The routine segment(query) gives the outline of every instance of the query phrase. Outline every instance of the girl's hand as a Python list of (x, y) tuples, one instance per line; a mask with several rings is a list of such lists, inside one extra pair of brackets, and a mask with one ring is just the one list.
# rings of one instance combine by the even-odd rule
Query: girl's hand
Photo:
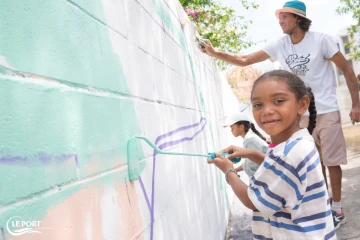
[(216, 51), (213, 47), (210, 41), (211, 40), (205, 39), (203, 40), (199, 40), (202, 42), (198, 43), (205, 47), (205, 49), (201, 48), (201, 46), (199, 46), (200, 51), (210, 56), (214, 56), (216, 52)]
[(225, 152), (230, 154), (226, 157), (229, 159), (236, 158), (243, 158), (247, 157), (248, 151), (248, 149), (239, 147), (232, 145), (222, 150), (221, 152)]
[(222, 156), (217, 152), (216, 155), (218, 157), (212, 160), (210, 159), (206, 160), (208, 161), (208, 164), (214, 164), (224, 173), (226, 173), (227, 170), (231, 168), (233, 168), (233, 164), (229, 159)]
[(228, 159), (237, 158), (247, 158), (258, 165), (261, 165), (263, 162), (265, 158), (265, 154), (256, 151), (252, 149), (247, 148), (243, 148), (235, 146), (232, 145), (222, 150), (221, 152), (226, 152), (230, 155), (227, 156)]
[(226, 152), (230, 155), (227, 156), (228, 159), (237, 158), (247, 158), (258, 165), (261, 165), (265, 158), (265, 154), (256, 151), (252, 149), (238, 147), (232, 145), (222, 150), (221, 152)]

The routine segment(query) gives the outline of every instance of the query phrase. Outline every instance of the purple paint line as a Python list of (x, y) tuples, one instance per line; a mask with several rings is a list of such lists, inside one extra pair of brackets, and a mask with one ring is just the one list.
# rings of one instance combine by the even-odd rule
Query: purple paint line
[[(177, 129), (164, 134), (157, 137), (155, 143), (156, 144), (162, 139), (166, 137), (168, 137), (179, 132), (195, 127), (199, 125), (204, 121), (205, 121), (204, 125), (199, 132), (203, 130), (203, 129), (206, 124), (206, 120), (205, 118), (201, 118), (199, 122), (194, 124), (181, 127)], [(146, 199), (148, 199), (147, 193), (144, 187), (143, 189), (142, 187), (143, 193)], [(160, 145), (161, 149), (169, 146), (162, 146), (165, 144), (161, 144), (163, 145)], [(150, 209), (152, 209), (152, 207), (148, 203)], [(155, 161), (154, 156), (153, 154), (153, 161)], [(142, 184), (142, 179), (140, 183)], [(196, 135), (199, 133), (195, 133)], [(152, 212), (152, 211), (153, 210), (149, 211)], [(154, 170), (154, 165), (153, 168)], [(155, 154), (156, 156), (156, 153)], [(140, 176), (139, 177), (140, 179)]]
[(190, 141), (194, 139), (194, 137), (196, 137), (204, 128), (206, 124), (206, 121), (205, 123), (201, 128), (200, 130), (195, 133), (192, 137), (187, 137), (174, 141), (167, 142), (162, 144), (158, 147), (162, 150), (167, 147), (173, 146), (186, 141)]
[(75, 158), (76, 167), (78, 170), (79, 166), (78, 158), (77, 154), (74, 154)]
[(15, 163), (17, 162), (21, 163), (19, 162), (23, 163), (28, 161), (28, 158), (27, 157), (23, 157), (18, 156), (14, 157), (6, 157), (0, 158), (0, 163), (9, 164)]
[(154, 150), (153, 159), (153, 165), (152, 182), (152, 190), (151, 195), (152, 193), (151, 202), (151, 206), (152, 206), (151, 210), (152, 210), (150, 214), (151, 218), (150, 221), (151, 219), (150, 239), (151, 240), (153, 240), (153, 236), (154, 222), (154, 211), (155, 207), (154, 203), (155, 193), (155, 189), (154, 182), (155, 178), (156, 160), (156, 154)]
[(150, 214), (152, 211), (152, 206), (151, 208), (150, 203), (147, 195), (146, 192), (141, 176), (139, 176), (139, 180), (141, 188), (145, 196), (145, 199), (149, 209)]
[[(159, 136), (156, 139), (155, 144), (157, 144), (160, 140), (173, 135), (182, 131), (193, 128), (198, 126), (204, 121), (203, 125), (195, 134), (190, 137), (185, 137), (178, 140), (166, 142), (160, 145), (159, 147), (160, 149), (164, 149), (168, 147), (173, 146), (186, 141), (190, 141), (194, 139), (200, 132), (202, 132), (207, 122), (205, 118), (201, 118), (199, 122), (195, 124), (184, 126), (172, 131)], [(154, 201), (155, 195), (155, 179), (156, 159), (156, 155), (157, 155), (156, 151), (154, 151), (153, 156), (153, 162), (152, 183), (152, 193), (151, 204), (150, 204), (147, 193), (144, 186), (141, 176), (139, 176), (140, 185), (146, 201), (151, 217), (151, 228), (150, 239), (153, 240), (154, 218), (154, 211), (155, 205)]]
[(182, 131), (185, 130), (196, 127), (196, 126), (200, 125), (202, 121), (205, 121), (205, 125), (206, 123), (206, 119), (202, 117), (199, 122), (199, 123), (194, 124), (186, 126), (184, 126), (170, 132), (164, 134), (157, 137), (155, 141), (155, 145), (162, 139), (166, 137), (168, 137), (172, 135)]
[(77, 167), (78, 165), (78, 161), (77, 154), (66, 154), (58, 156), (51, 156), (47, 154), (40, 152), (38, 154), (31, 157), (23, 157), (19, 156), (9, 157), (4, 157), (0, 158), (0, 163), (5, 164), (23, 164), (40, 162), (45, 165), (55, 162), (56, 163), (60, 163), (65, 161), (69, 159), (70, 158), (75, 157), (75, 162)]
[[(196, 132), (193, 136), (180, 139), (176, 141), (172, 141), (163, 143), (159, 148), (162, 149), (167, 148), (165, 147), (173, 146), (182, 142), (189, 141), (193, 140), (204, 128), (206, 124), (206, 120), (205, 118), (201, 118), (199, 122), (199, 123), (187, 126), (181, 127), (175, 130), (157, 137), (156, 142), (157, 143), (162, 139), (182, 131), (199, 126), (202, 122), (203, 121), (205, 121), (204, 125), (202, 126), (200, 130)], [(152, 184), (152, 188), (151, 209), (151, 226), (150, 239), (153, 240), (154, 219), (154, 211), (155, 205), (154, 201), (155, 195), (155, 183), (154, 185), (155, 179), (156, 159), (156, 153), (154, 150), (153, 157), (153, 163)]]

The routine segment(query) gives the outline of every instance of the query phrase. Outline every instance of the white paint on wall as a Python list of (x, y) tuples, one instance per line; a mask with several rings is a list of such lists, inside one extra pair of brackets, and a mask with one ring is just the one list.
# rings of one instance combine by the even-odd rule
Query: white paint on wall
[(7, 61), (5, 56), (1, 56), (0, 54), (0, 65), (10, 69), (14, 70), (16, 69), (12, 67)]
[[(123, 229), (121, 228), (122, 224), (119, 224), (122, 218), (121, 213), (117, 199), (118, 198), (116, 189), (112, 186), (108, 186), (105, 190), (101, 199), (101, 203), (102, 221), (102, 230), (104, 239), (118, 239), (122, 237)], [(125, 198), (128, 196), (121, 196)]]
[[(86, 217), (85, 227), (86, 237), (87, 240), (92, 240), (92, 218), (91, 211), (89, 211)], [(91, 207), (92, 209), (92, 204)]]
[[(153, 141), (159, 136), (182, 127), (198, 123), (202, 117), (206, 119), (206, 127), (194, 139), (166, 149), (174, 152), (195, 153), (205, 154), (210, 151), (217, 151), (230, 144), (227, 130), (222, 127), (224, 117), (239, 106), (237, 101), (224, 77), (211, 59), (199, 51), (193, 39), (194, 27), (189, 21), (185, 29), (179, 29), (182, 35), (174, 35), (173, 29), (168, 29), (156, 10), (152, 0), (141, 1), (123, 0), (123, 15), (122, 29), (126, 29), (126, 38), (113, 31), (108, 31), (114, 52), (118, 54), (131, 96), (138, 97), (147, 101), (135, 100), (133, 102), (142, 135)], [(232, 191), (224, 185), (223, 174), (213, 166), (208, 165), (205, 158), (199, 157), (156, 155), (156, 168), (153, 168), (153, 149), (141, 141), (145, 158), (146, 166), (141, 175), (143, 189), (139, 181), (135, 182), (144, 229), (141, 236), (145, 239), (200, 239), (216, 239), (220, 236), (225, 236), (229, 212), (228, 206), (231, 205)], [(113, 190), (107, 189), (102, 199), (103, 225), (104, 236), (114, 236), (112, 221), (116, 221), (109, 197)], [(180, 12), (181, 6), (177, 0), (156, 0), (173, 21), (185, 20), (190, 21)], [(193, 136), (199, 128), (192, 128), (163, 139), (158, 144)], [(105, 18), (108, 25), (115, 26), (111, 0), (103, 0)], [(151, 211), (153, 207), (155, 221), (151, 222)], [(150, 203), (150, 210), (145, 197), (145, 193)], [(176, 21), (174, 27), (181, 26)], [(185, 45), (178, 44), (185, 40)]]

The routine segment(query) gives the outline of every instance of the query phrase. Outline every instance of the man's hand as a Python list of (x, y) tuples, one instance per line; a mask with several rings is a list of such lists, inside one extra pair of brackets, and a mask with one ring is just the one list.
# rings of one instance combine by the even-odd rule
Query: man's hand
[(342, 53), (339, 50), (330, 60), (334, 62), (339, 69), (343, 72), (346, 82), (348, 88), (351, 96), (352, 104), (352, 108), (350, 113), (349, 116), (351, 120), (353, 125), (357, 122), (359, 122), (360, 120), (360, 108), (359, 91), (357, 82), (355, 74), (353, 69), (350, 65), (346, 60)]
[(199, 45), (201, 45), (205, 47), (206, 48), (201, 48), (201, 46), (198, 46), (201, 51), (202, 52), (210, 56), (214, 56), (216, 53), (217, 52), (213, 47), (210, 41), (211, 40), (205, 39), (204, 40), (200, 40)]
[(360, 122), (360, 103), (352, 107), (351, 111), (349, 115), (353, 125), (356, 123)]
[(224, 173), (226, 173), (227, 170), (231, 168), (233, 168), (233, 163), (228, 159), (222, 156), (217, 152), (216, 154), (217, 158), (210, 160), (212, 159), (208, 159), (208, 164), (214, 164)]

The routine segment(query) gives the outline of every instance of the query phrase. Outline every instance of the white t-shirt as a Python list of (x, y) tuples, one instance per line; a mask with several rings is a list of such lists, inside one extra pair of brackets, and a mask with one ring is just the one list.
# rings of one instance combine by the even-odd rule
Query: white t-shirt
[(278, 61), (280, 64), (282, 69), (292, 72), (301, 78), (307, 86), (311, 87), (315, 98), (315, 102), (317, 113), (320, 114), (331, 112), (338, 111), (339, 109), (336, 97), (336, 86), (334, 72), (329, 59), (333, 57), (339, 50), (334, 40), (328, 35), (322, 33), (312, 32), (306, 32), (303, 40), (297, 44), (292, 44), (291, 40), (289, 35), (284, 36), (276, 41), (265, 46), (263, 50), (269, 55), (271, 61)]
[(336, 239), (331, 208), (325, 182), (322, 171), (319, 155), (313, 139), (306, 129), (301, 129), (293, 134), (287, 141), (277, 145), (273, 148), (269, 148), (264, 160), (254, 175), (251, 177), (248, 192), (249, 197), (257, 210), (253, 211), (252, 231), (255, 239), (294, 239), (299, 240), (332, 239)]

